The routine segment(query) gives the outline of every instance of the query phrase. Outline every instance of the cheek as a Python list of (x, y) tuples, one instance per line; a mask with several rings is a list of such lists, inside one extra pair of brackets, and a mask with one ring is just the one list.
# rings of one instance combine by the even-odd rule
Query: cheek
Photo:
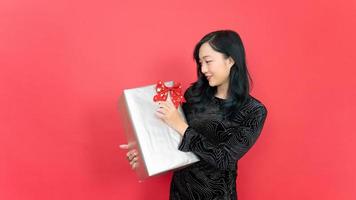
[(219, 65), (221, 66), (214, 66), (214, 70), (212, 72), (214, 73), (214, 77), (215, 77), (219, 79), (224, 79), (229, 76), (229, 70), (223, 65)]
[(224, 65), (220, 62), (216, 61), (217, 62), (211, 63), (211, 65), (209, 67), (210, 71), (215, 75), (221, 75), (223, 73), (224, 69)]

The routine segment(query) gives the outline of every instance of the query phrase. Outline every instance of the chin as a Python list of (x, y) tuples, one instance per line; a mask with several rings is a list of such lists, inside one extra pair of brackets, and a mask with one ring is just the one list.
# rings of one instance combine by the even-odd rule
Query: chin
[(212, 82), (209, 82), (209, 84), (212, 88), (213, 87), (217, 85)]

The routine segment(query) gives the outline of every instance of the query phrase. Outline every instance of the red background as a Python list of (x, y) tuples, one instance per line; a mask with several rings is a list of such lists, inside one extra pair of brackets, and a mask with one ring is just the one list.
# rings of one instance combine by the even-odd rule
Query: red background
[(273, 0), (225, 1), (163, 1), (123, 1), (106, 0), (96, 1), (70, 0), (55, 1), (37, 0), (2, 0), (0, 4), (0, 200), (85, 199), (168, 199), (170, 178), (170, 173), (139, 183), (124, 157), (125, 152), (117, 148), (125, 139), (117, 108), (117, 101), (123, 89), (152, 84), (159, 79), (181, 81), (185, 90), (196, 78), (192, 52), (195, 44), (205, 34), (216, 29), (233, 29), (240, 33), (245, 45), (249, 68), (255, 84), (252, 93), (267, 106), (269, 113), (262, 135), (252, 150), (239, 162), (238, 193), (240, 199), (251, 200), (314, 199), (333, 200), (356, 199), (355, 115), (356, 109), (355, 47), (356, 43), (356, 4), (355, 0), (331, 1), (304, 0), (294, 1)]

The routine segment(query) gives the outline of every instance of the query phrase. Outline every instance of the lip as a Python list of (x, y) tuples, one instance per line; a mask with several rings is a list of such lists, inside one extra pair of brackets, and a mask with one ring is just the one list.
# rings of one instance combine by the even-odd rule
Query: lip
[(207, 80), (209, 80), (212, 76), (213, 75), (210, 75), (206, 76)]

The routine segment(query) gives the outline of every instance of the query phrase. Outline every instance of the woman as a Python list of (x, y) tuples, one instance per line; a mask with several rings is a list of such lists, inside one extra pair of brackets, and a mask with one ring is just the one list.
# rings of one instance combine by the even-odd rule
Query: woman
[[(184, 94), (186, 102), (182, 105), (188, 124), (181, 118), (177, 110), (170, 101), (160, 103), (156, 115), (180, 134), (183, 137), (178, 149), (185, 152), (192, 152), (199, 157), (200, 161), (182, 169), (174, 171), (170, 188), (170, 200), (191, 200), (195, 199), (214, 200), (232, 200), (237, 199), (236, 185), (237, 169), (238, 160), (252, 147), (261, 133), (267, 114), (267, 109), (260, 101), (250, 95), (250, 79), (245, 60), (245, 51), (240, 36), (232, 30), (221, 30), (212, 32), (204, 36), (194, 49), (194, 57), (197, 67), (198, 80), (189, 87)], [(126, 153), (133, 170), (136, 166), (137, 152), (133, 150)], [(122, 149), (127, 149), (127, 145), (121, 145)]]

